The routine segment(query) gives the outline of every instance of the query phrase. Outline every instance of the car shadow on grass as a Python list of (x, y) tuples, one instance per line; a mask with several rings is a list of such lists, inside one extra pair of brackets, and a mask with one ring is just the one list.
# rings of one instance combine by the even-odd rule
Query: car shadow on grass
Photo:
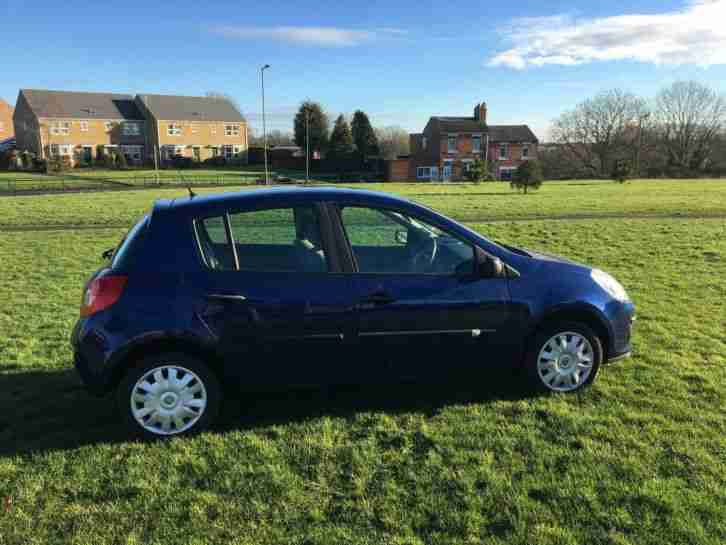
[[(260, 429), (268, 426), (299, 422), (324, 416), (347, 417), (360, 412), (384, 412), (389, 414), (418, 413), (431, 418), (446, 406), (521, 399), (529, 395), (523, 387), (521, 379), (517, 380), (509, 373), (501, 372), (487, 377), (485, 382), (474, 383), (454, 379), (436, 384), (406, 382), (393, 384), (300, 389), (277, 392), (252, 393), (231, 391), (227, 392), (223, 411), (213, 432)], [(0, 373), (0, 456), (17, 455), (78, 448), (82, 446), (126, 442), (131, 438), (120, 423), (113, 396), (97, 398), (85, 391), (74, 370), (42, 371), (16, 371)], [(0, 369), (6, 371), (9, 367), (0, 364)]]

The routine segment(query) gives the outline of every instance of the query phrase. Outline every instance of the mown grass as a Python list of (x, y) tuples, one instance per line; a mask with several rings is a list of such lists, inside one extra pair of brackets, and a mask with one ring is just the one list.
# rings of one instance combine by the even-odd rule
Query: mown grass
[[(0, 245), (0, 544), (33, 543), (338, 543), (715, 544), (726, 543), (726, 220), (664, 217), (677, 214), (722, 214), (726, 205), (725, 182), (641, 182), (624, 186), (552, 184), (535, 196), (509, 195), (501, 186), (386, 186), (469, 221), (470, 226), (493, 238), (562, 254), (608, 270), (625, 284), (638, 307), (634, 358), (604, 369), (595, 387), (581, 396), (527, 397), (507, 374), (493, 374), (488, 383), (427, 386), (407, 385), (248, 396), (228, 402), (217, 430), (195, 438), (145, 444), (129, 442), (120, 431), (109, 399), (95, 399), (82, 390), (72, 371), (68, 334), (77, 314), (83, 280), (99, 263), (100, 251), (115, 244), (126, 228), (1, 233)], [(5, 226), (51, 224), (60, 220), (77, 224), (128, 223), (143, 213), (155, 195), (134, 193), (0, 199), (0, 221)], [(578, 214), (590, 204), (595, 215), (659, 215), (659, 219), (520, 220), (532, 216)], [(519, 221), (481, 222), (515, 216)]]
[[(647, 181), (643, 180), (620, 185), (612, 182), (582, 181), (546, 183), (538, 193), (525, 196), (512, 191), (508, 184), (499, 182), (480, 184), (355, 184), (355, 188), (381, 190), (410, 198), (463, 221), (477, 222), (510, 219), (626, 217), (726, 217), (726, 180), (671, 180)], [(188, 196), (185, 188), (115, 192), (26, 196), (15, 198), (0, 198), (0, 229), (28, 225), (94, 225), (127, 226), (148, 211), (156, 199)], [(197, 189), (199, 194), (236, 190), (230, 187)], [(247, 187), (243, 191), (255, 191), (259, 189)]]

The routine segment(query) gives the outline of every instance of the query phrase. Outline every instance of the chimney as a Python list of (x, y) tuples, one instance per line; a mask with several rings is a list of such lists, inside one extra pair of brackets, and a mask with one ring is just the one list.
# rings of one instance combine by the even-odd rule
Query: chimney
[(478, 113), (476, 117), (479, 122), (485, 125), (486, 125), (487, 121), (487, 106), (485, 102), (483, 102), (477, 107)]

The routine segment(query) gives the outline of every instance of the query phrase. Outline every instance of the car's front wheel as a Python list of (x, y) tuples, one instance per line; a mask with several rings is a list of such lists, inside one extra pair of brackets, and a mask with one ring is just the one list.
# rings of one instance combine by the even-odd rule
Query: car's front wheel
[(222, 395), (218, 380), (205, 364), (196, 359), (185, 354), (175, 353), (167, 353), (146, 358), (130, 369), (119, 385), (117, 392), (117, 402), (123, 418), (128, 427), (136, 434), (148, 437), (164, 437), (193, 434), (208, 428), (214, 421), (219, 411)]
[(588, 386), (594, 381), (603, 359), (603, 351), (600, 339), (587, 325), (576, 322), (557, 322), (544, 327), (536, 334), (527, 354), (525, 364), (528, 375), (533, 386), (540, 391), (549, 391), (567, 393), (575, 392)]

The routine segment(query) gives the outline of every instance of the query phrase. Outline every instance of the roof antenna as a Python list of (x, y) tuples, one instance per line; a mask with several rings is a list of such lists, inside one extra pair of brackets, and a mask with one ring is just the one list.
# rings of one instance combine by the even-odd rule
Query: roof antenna
[(196, 195), (196, 193), (194, 193), (190, 185), (187, 185), (187, 187), (189, 194), (190, 198), (194, 198)]

